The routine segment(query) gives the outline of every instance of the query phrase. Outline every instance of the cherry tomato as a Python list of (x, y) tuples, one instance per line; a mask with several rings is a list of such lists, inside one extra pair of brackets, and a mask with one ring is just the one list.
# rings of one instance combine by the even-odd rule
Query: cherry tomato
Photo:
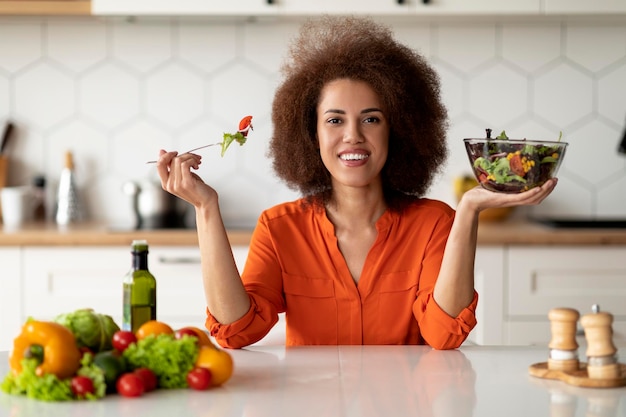
[(95, 388), (92, 379), (88, 377), (84, 376), (76, 376), (71, 379), (70, 387), (73, 393), (79, 398), (83, 398), (87, 394), (95, 394)]
[(519, 154), (515, 154), (510, 158), (509, 162), (510, 166), (510, 170), (515, 174), (522, 177), (526, 174), (525, 173), (521, 157)]
[(120, 352), (122, 352), (130, 345), (137, 342), (137, 338), (133, 332), (129, 331), (120, 330), (120, 331), (115, 332), (112, 338), (112, 344), (114, 348)]
[(157, 388), (158, 382), (157, 378), (154, 372), (151, 369), (143, 367), (145, 368), (140, 368), (136, 369), (133, 373), (140, 377), (142, 379), (145, 391), (145, 392), (149, 392), (154, 390)]
[(203, 368), (198, 367), (191, 370), (187, 375), (186, 379), (188, 384), (190, 388), (197, 390), (205, 390), (211, 386), (212, 382), (212, 375), (210, 370)]
[(195, 331), (189, 328), (182, 328), (175, 331), (175, 338), (178, 339), (182, 339), (183, 336), (186, 335), (193, 337), (197, 339), (197, 335)]
[(142, 379), (139, 375), (132, 373), (126, 373), (119, 378), (116, 383), (117, 392), (121, 395), (127, 397), (138, 397), (142, 395), (145, 390), (144, 383)]
[(93, 356), (94, 354), (92, 350), (90, 348), (83, 346), (84, 347), (80, 347), (79, 350), (81, 354), (81, 360), (84, 356), (84, 355), (88, 353), (92, 355)]

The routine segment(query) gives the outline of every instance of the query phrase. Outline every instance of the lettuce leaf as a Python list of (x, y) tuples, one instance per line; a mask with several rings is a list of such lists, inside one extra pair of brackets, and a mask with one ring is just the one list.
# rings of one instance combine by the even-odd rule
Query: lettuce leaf
[(221, 156), (223, 157), (226, 151), (233, 141), (236, 141), (241, 146), (246, 142), (247, 138), (247, 137), (242, 134), (241, 132), (238, 132), (234, 134), (228, 133), (224, 133), (223, 140), (221, 143), (222, 147)]
[[(37, 377), (36, 370), (38, 363), (36, 359), (22, 359), (22, 372), (17, 375), (9, 372), (0, 386), (0, 389), (10, 395), (24, 395), (30, 398), (42, 401), (64, 401), (77, 400), (71, 389), (71, 378), (59, 379), (55, 374), (46, 374)], [(81, 361), (81, 367), (76, 374), (87, 376), (93, 380), (95, 389), (95, 394), (87, 395), (86, 399), (93, 400), (104, 397), (106, 388), (104, 381), (104, 376), (101, 370), (92, 364), (92, 358), (90, 354), (86, 354)]]
[(186, 375), (194, 367), (198, 352), (197, 339), (189, 336), (178, 339), (169, 334), (160, 334), (158, 335), (151, 335), (126, 348), (122, 354), (131, 369), (146, 367), (152, 370), (157, 377), (160, 388), (187, 388)]

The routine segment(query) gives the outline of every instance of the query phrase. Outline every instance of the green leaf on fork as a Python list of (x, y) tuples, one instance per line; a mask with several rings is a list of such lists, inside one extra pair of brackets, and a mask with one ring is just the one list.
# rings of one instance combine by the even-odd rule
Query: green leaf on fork
[(221, 156), (223, 157), (226, 151), (233, 141), (237, 141), (240, 145), (241, 146), (246, 142), (247, 138), (248, 137), (244, 136), (241, 132), (237, 132), (233, 134), (229, 133), (224, 133), (223, 140), (221, 143), (222, 147)]

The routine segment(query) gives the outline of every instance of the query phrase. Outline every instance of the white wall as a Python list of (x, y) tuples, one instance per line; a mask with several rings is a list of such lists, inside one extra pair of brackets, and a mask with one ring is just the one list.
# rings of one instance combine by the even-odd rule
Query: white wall
[[(88, 202), (90, 218), (116, 223), (130, 220), (130, 203), (121, 190), (123, 182), (155, 175), (154, 167), (143, 162), (155, 158), (159, 148), (184, 150), (220, 140), (223, 132), (233, 130), (242, 115), (254, 114), (255, 130), (244, 148), (234, 146), (222, 160), (216, 148), (203, 150), (204, 162), (198, 173), (220, 191), (224, 215), (229, 225), (252, 225), (263, 208), (297, 196), (276, 180), (265, 155), (271, 130), (270, 111), (273, 91), (280, 79), (279, 67), (290, 38), (297, 33), (298, 21), (218, 23), (214, 21), (169, 19), (130, 21), (118, 19), (1, 17), (0, 22), (0, 121), (10, 118), (18, 125), (16, 134), (8, 149), (11, 160), (9, 183), (13, 185), (28, 183), (36, 173), (45, 173), (52, 189), (58, 178), (66, 149), (74, 151), (80, 190)], [(443, 175), (429, 195), (455, 205), (451, 183), (454, 176), (470, 172), (461, 139), (484, 136), (484, 129), (506, 130), (510, 137), (555, 140), (561, 130), (570, 147), (561, 170), (558, 189), (534, 214), (597, 216), (626, 216), (626, 158), (615, 153), (626, 121), (626, 26), (624, 22), (519, 18), (515, 20), (457, 22), (446, 20), (392, 22), (398, 37), (427, 56), (441, 75), (444, 99), (452, 119), (448, 138), (452, 155)]]

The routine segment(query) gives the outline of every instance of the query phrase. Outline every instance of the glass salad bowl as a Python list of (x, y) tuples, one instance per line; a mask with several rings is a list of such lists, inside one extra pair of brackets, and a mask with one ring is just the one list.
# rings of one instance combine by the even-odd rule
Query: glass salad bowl
[(482, 187), (495, 192), (510, 193), (519, 193), (540, 186), (556, 175), (563, 160), (568, 143), (559, 141), (541, 141), (521, 139), (508, 139), (504, 132), (496, 138), (466, 138), (464, 142), (472, 170), (477, 180)]

